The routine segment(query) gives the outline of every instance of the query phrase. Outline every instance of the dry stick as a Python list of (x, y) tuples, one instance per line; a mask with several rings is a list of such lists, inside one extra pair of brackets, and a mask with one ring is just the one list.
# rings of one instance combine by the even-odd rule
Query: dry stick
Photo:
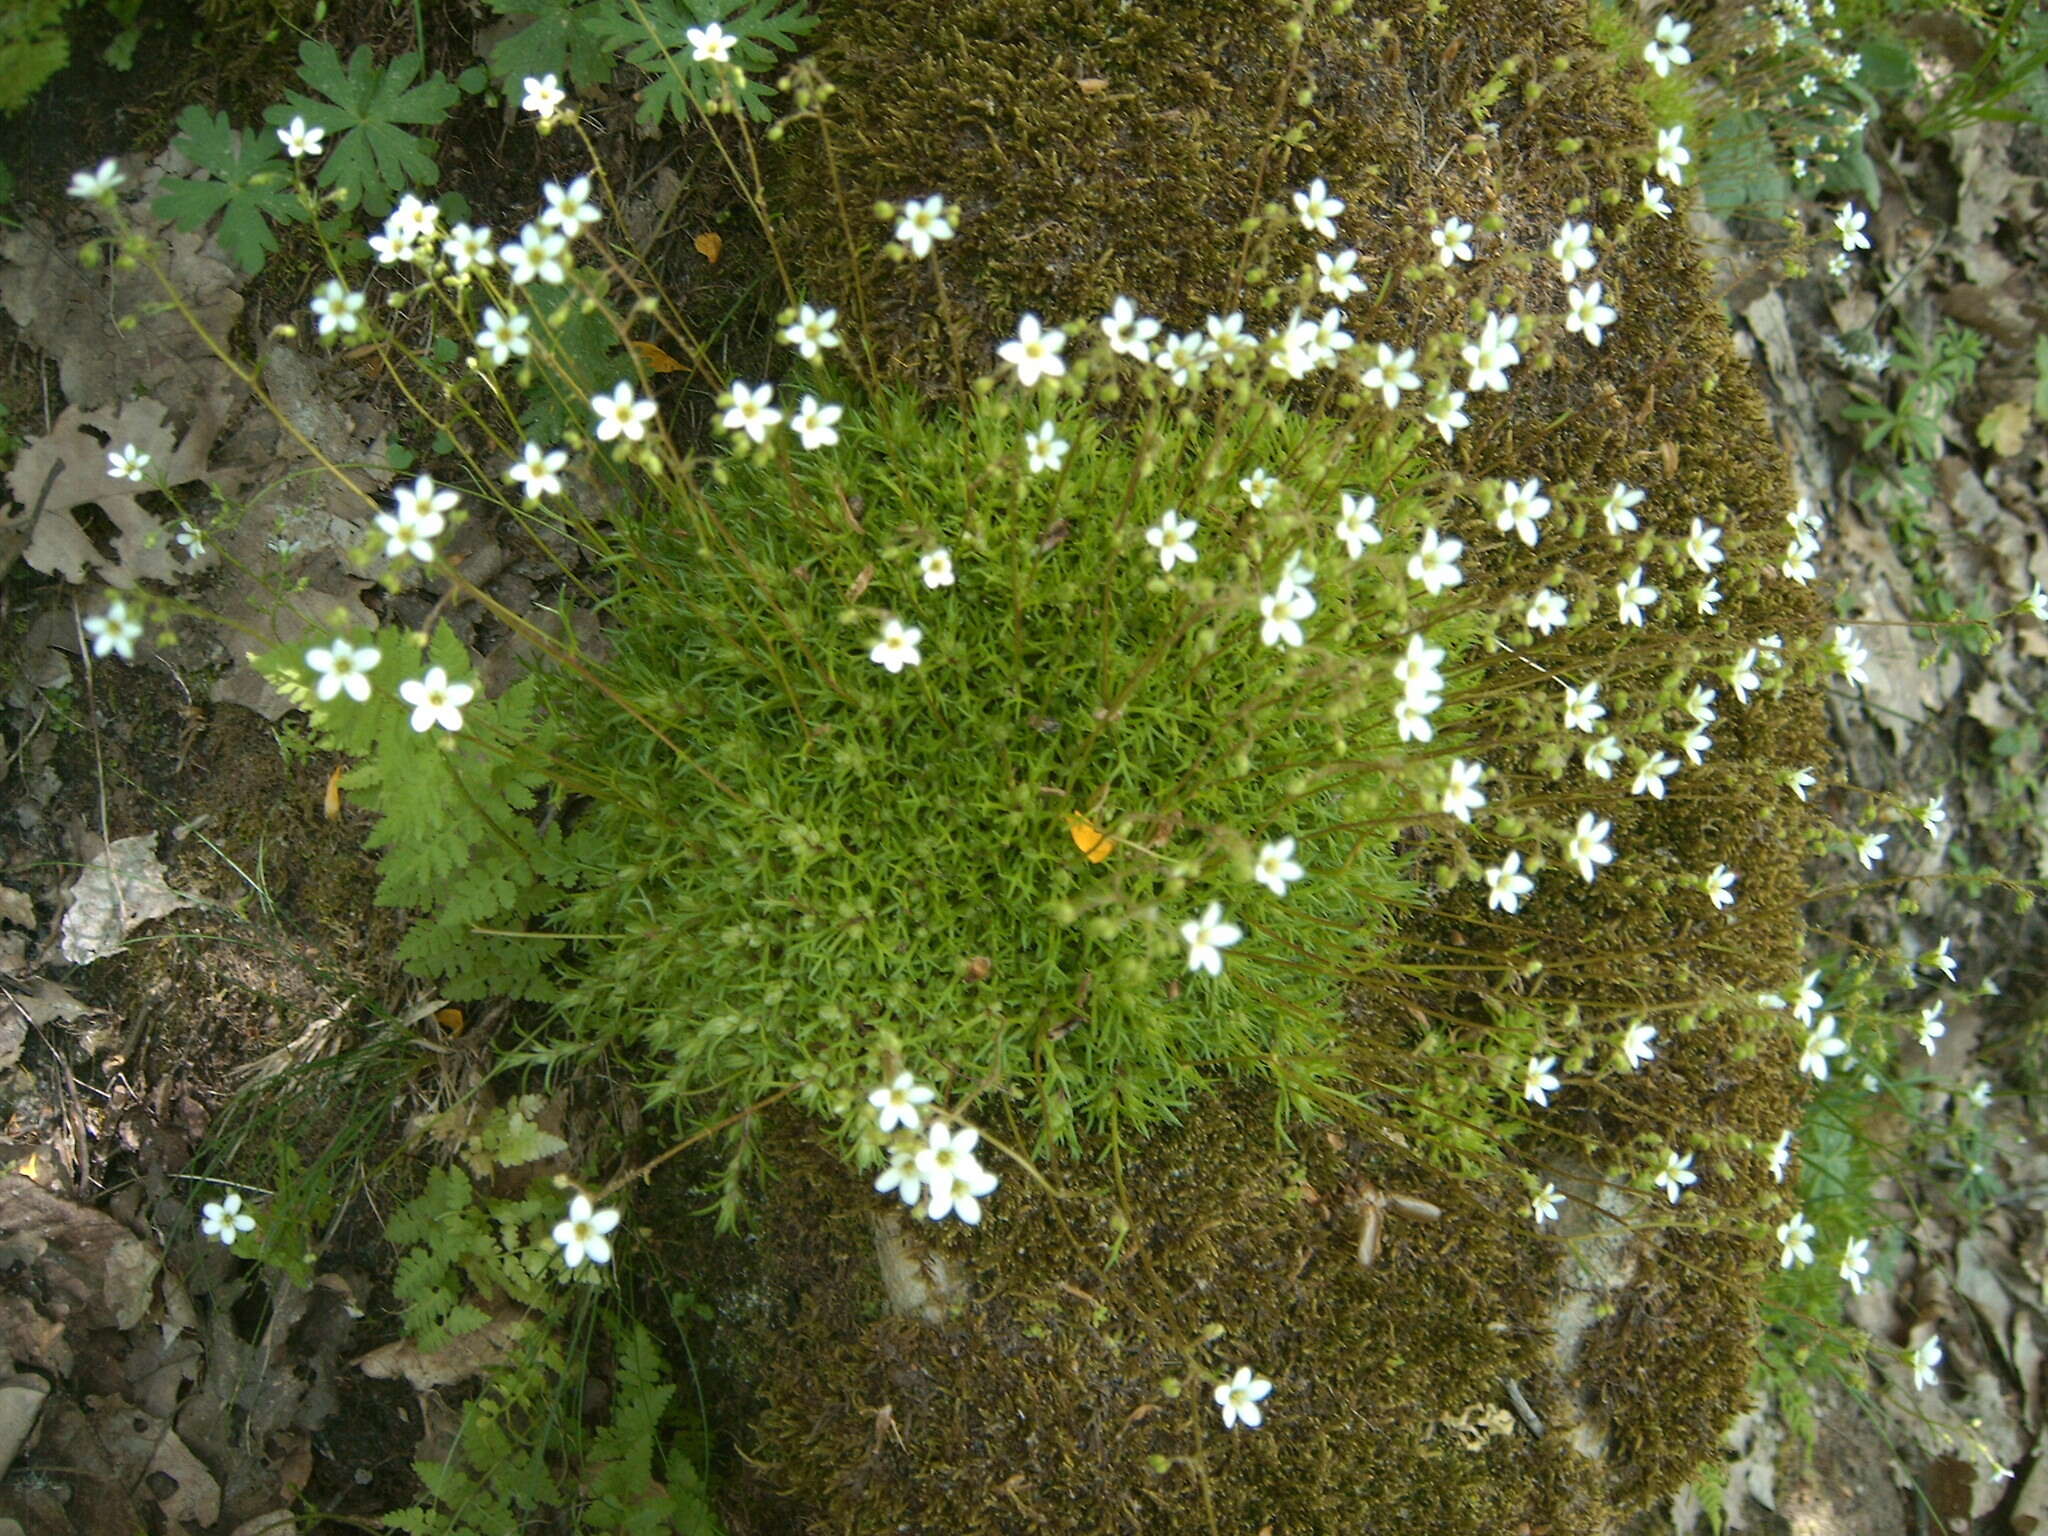
[(663, 1164), (693, 1145), (771, 1106), (794, 1092), (797, 1086), (794, 1082), (713, 1124), (700, 1129), (646, 1162), (612, 1179), (592, 1197), (593, 1203), (604, 1200), (621, 1188), (646, 1177)]

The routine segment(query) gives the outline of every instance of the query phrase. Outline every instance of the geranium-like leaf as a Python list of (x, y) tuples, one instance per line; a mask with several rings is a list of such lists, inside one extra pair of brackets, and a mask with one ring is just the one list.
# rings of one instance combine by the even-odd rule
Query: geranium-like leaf
[(301, 46), (300, 78), (327, 100), (290, 92), (285, 103), (270, 108), (265, 120), (280, 126), (296, 115), (327, 130), (333, 145), (320, 164), (316, 179), (323, 188), (347, 190), (346, 207), (359, 204), (375, 215), (388, 212), (403, 190), (432, 186), (439, 178), (430, 143), (409, 129), (440, 124), (460, 95), (459, 87), (437, 72), (418, 80), (422, 62), (416, 53), (401, 54), (387, 66), (376, 64), (368, 47), (359, 47), (344, 65), (330, 44), (308, 41)]

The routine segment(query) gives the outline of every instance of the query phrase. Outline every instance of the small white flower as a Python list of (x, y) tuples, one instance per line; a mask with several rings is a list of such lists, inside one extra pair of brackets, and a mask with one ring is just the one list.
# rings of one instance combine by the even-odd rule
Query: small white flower
[(1678, 770), (1678, 762), (1667, 754), (1656, 752), (1647, 756), (1639, 765), (1630, 790), (1631, 794), (1660, 800), (1664, 797), (1667, 780)]
[(817, 450), (835, 445), (840, 440), (836, 425), (843, 415), (843, 407), (837, 404), (822, 404), (807, 392), (802, 397), (790, 423), (804, 450)]
[(1240, 1367), (1228, 1382), (1221, 1383), (1214, 1389), (1213, 1400), (1219, 1405), (1226, 1430), (1241, 1425), (1250, 1428), (1260, 1427), (1264, 1419), (1260, 1404), (1272, 1390), (1272, 1383), (1255, 1375), (1251, 1367)]
[(1606, 707), (1598, 702), (1600, 684), (1596, 681), (1579, 688), (1564, 684), (1566, 694), (1563, 712), (1563, 723), (1566, 730), (1593, 734), (1597, 721), (1607, 714)]
[(515, 357), (525, 357), (531, 355), (531, 341), (528, 334), (532, 321), (529, 314), (522, 312), (506, 315), (494, 306), (487, 306), (482, 314), (483, 328), (475, 338), (475, 344), (494, 366), (502, 366)]
[(1058, 437), (1056, 424), (1048, 419), (1037, 428), (1025, 435), (1028, 473), (1059, 472), (1070, 449), (1070, 443)]
[(1909, 1352), (1908, 1358), (1912, 1372), (1913, 1383), (1916, 1390), (1922, 1390), (1937, 1383), (1938, 1369), (1944, 1358), (1943, 1350), (1937, 1334), (1931, 1333)]
[(734, 46), (738, 40), (734, 35), (726, 33), (716, 21), (706, 26), (686, 29), (686, 37), (692, 48), (693, 61), (726, 64), (730, 62)]
[(1620, 763), (1624, 756), (1624, 749), (1619, 739), (1610, 734), (1603, 733), (1586, 747), (1582, 755), (1582, 762), (1587, 772), (1605, 782), (1612, 779), (1614, 767)]
[(1583, 273), (1591, 270), (1599, 260), (1592, 250), (1593, 231), (1588, 223), (1567, 220), (1561, 227), (1550, 248), (1550, 254), (1559, 264), (1562, 281), (1570, 285)]
[(1797, 1212), (1786, 1222), (1776, 1228), (1776, 1237), (1781, 1245), (1780, 1266), (1784, 1269), (1807, 1266), (1813, 1262), (1814, 1256), (1811, 1241), (1817, 1229), (1805, 1219), (1803, 1211)]
[(1478, 787), (1486, 773), (1483, 764), (1454, 758), (1447, 769), (1447, 781), (1440, 803), (1443, 812), (1466, 824), (1471, 824), (1471, 813), (1487, 804), (1487, 797)]
[(144, 471), (152, 461), (152, 456), (146, 452), (139, 451), (133, 443), (127, 443), (117, 451), (112, 451), (107, 454), (109, 473), (112, 477), (138, 483), (144, 481)]
[(721, 419), (721, 426), (729, 432), (742, 433), (755, 443), (764, 443), (768, 432), (783, 420), (782, 413), (772, 405), (773, 385), (765, 383), (754, 387), (735, 380), (730, 391), (730, 404)]
[(922, 1127), (920, 1107), (934, 1101), (935, 1090), (918, 1082), (912, 1073), (905, 1071), (899, 1073), (890, 1084), (872, 1091), (866, 1099), (877, 1113), (879, 1131), (886, 1133), (899, 1128), (915, 1131)]
[(1810, 1026), (1816, 1017), (1826, 1007), (1825, 998), (1818, 985), (1822, 971), (1816, 969), (1805, 974), (1790, 1005), (1790, 1012), (1797, 1021)]
[(1686, 556), (1698, 570), (1705, 574), (1710, 574), (1714, 566), (1722, 562), (1726, 556), (1718, 545), (1723, 531), (1720, 527), (1706, 524), (1696, 516), (1691, 522), (1690, 530), (1683, 547)]
[(1366, 548), (1382, 542), (1382, 536), (1374, 521), (1378, 504), (1373, 496), (1342, 492), (1340, 496), (1340, 513), (1335, 526), (1335, 533), (1352, 561), (1361, 558)]
[(1847, 1052), (1848, 1044), (1836, 1034), (1837, 1020), (1833, 1014), (1822, 1015), (1806, 1036), (1799, 1063), (1800, 1071), (1818, 1081), (1828, 1081), (1831, 1061)]
[(1869, 681), (1864, 667), (1868, 660), (1868, 651), (1857, 639), (1853, 629), (1848, 626), (1835, 626), (1829, 648), (1829, 658), (1841, 675), (1854, 687), (1861, 688)]
[(915, 1163), (920, 1149), (906, 1146), (893, 1146), (889, 1150), (890, 1164), (876, 1180), (873, 1187), (879, 1193), (897, 1192), (906, 1206), (915, 1207), (923, 1196), (923, 1181)]
[(1889, 834), (1880, 831), (1852, 835), (1852, 850), (1861, 867), (1868, 871), (1883, 859), (1883, 850), (1889, 839)]
[(1296, 839), (1289, 837), (1263, 846), (1253, 863), (1252, 874), (1255, 881), (1272, 891), (1274, 895), (1284, 897), (1291, 884), (1302, 879), (1304, 874), (1303, 866), (1295, 859)]
[(288, 157), (293, 160), (320, 155), (326, 131), (324, 127), (308, 125), (302, 116), (295, 115), (285, 127), (277, 129), (276, 133)]
[(801, 305), (796, 319), (781, 330), (780, 339), (797, 350), (807, 360), (816, 360), (824, 350), (838, 348), (841, 340), (833, 328), (838, 318), (837, 308), (818, 311), (808, 303)]
[(95, 170), (74, 172), (67, 189), (67, 194), (75, 199), (110, 202), (114, 189), (126, 183), (127, 178), (120, 170), (115, 159), (109, 158), (103, 160)]
[(901, 218), (895, 228), (895, 238), (907, 245), (914, 256), (921, 259), (930, 254), (933, 242), (952, 239), (955, 231), (945, 215), (943, 198), (935, 194), (920, 202), (914, 198), (904, 205)]
[(1332, 240), (1336, 235), (1335, 216), (1342, 213), (1346, 206), (1344, 202), (1330, 195), (1324, 180), (1317, 176), (1305, 191), (1296, 191), (1293, 195), (1293, 202), (1303, 229)]
[(592, 185), (588, 175), (577, 177), (565, 188), (552, 180), (544, 184), (543, 194), (547, 204), (539, 216), (540, 227), (557, 229), (566, 239), (573, 240), (602, 220), (602, 212), (591, 201)]
[(1710, 578), (1706, 583), (1696, 588), (1693, 594), (1696, 611), (1703, 616), (1710, 616), (1715, 614), (1722, 599), (1722, 593), (1716, 578)]
[(1761, 678), (1757, 668), (1759, 661), (1759, 653), (1755, 647), (1749, 647), (1731, 666), (1724, 676), (1735, 693), (1738, 703), (1746, 704), (1751, 694), (1761, 687)]
[(1519, 327), (1519, 316), (1488, 312), (1478, 339), (1463, 344), (1460, 354), (1470, 370), (1466, 385), (1467, 390), (1506, 391), (1509, 387), (1506, 370), (1520, 362), (1520, 352), (1511, 342)]
[(1457, 431), (1469, 425), (1471, 421), (1462, 408), (1467, 397), (1463, 390), (1440, 390), (1424, 408), (1425, 418), (1436, 427), (1446, 445), (1452, 442)]
[(1223, 920), (1221, 903), (1211, 901), (1200, 918), (1183, 923), (1180, 930), (1182, 938), (1188, 949), (1187, 970), (1202, 971), (1212, 976), (1220, 976), (1223, 966), (1222, 950), (1235, 944), (1242, 938), (1242, 931), (1238, 926)]
[(1641, 194), (1640, 205), (1647, 212), (1664, 219), (1671, 217), (1672, 209), (1666, 198), (1665, 191), (1660, 184), (1644, 179), (1641, 184)]
[(1684, 128), (1681, 124), (1659, 129), (1656, 150), (1656, 175), (1675, 185), (1684, 185), (1684, 168), (1692, 159), (1690, 152), (1683, 144)]
[(1691, 25), (1667, 14), (1659, 19), (1652, 41), (1645, 46), (1642, 56), (1660, 78), (1667, 77), (1672, 67), (1690, 64), (1692, 56), (1685, 44), (1691, 29)]
[(1965, 1096), (1972, 1105), (1981, 1110), (1989, 1107), (1993, 1096), (1993, 1091), (1989, 1081), (1980, 1079), (1970, 1087)]
[(1612, 824), (1588, 811), (1581, 814), (1567, 843), (1567, 856), (1578, 868), (1584, 880), (1590, 883), (1594, 880), (1598, 867), (1611, 863), (1615, 856), (1608, 840)]
[(489, 226), (472, 226), (466, 223), (457, 223), (443, 242), (442, 252), (449, 262), (455, 276), (461, 278), (476, 268), (493, 266), (496, 262), (496, 252), (492, 244), (492, 232)]
[(1474, 226), (1455, 217), (1449, 217), (1430, 233), (1431, 244), (1436, 248), (1439, 265), (1447, 268), (1458, 262), (1470, 261), (1473, 257), (1473, 248), (1469, 242), (1475, 232)]
[(1721, 910), (1733, 905), (1735, 900), (1734, 889), (1738, 876), (1725, 865), (1717, 864), (1704, 879), (1705, 893), (1716, 910)]
[(1515, 533), (1526, 546), (1534, 548), (1540, 539), (1539, 523), (1551, 510), (1551, 500), (1541, 494), (1541, 480), (1532, 478), (1522, 482), (1510, 480), (1503, 482), (1500, 488), (1501, 503), (1496, 515), (1496, 526), (1499, 531)]
[(1261, 467), (1253, 470), (1250, 475), (1239, 480), (1239, 489), (1243, 492), (1254, 509), (1263, 509), (1267, 501), (1278, 487), (1280, 482)]
[(528, 503), (538, 502), (543, 496), (562, 494), (563, 484), (559, 474), (568, 461), (567, 451), (560, 449), (543, 450), (537, 443), (529, 442), (524, 445), (523, 457), (506, 468), (506, 477), (521, 487)]
[(1603, 302), (1603, 285), (1597, 281), (1582, 289), (1574, 286), (1567, 291), (1566, 329), (1568, 333), (1582, 334), (1590, 346), (1601, 346), (1605, 327), (1612, 325), (1618, 317), (1618, 311)]
[(1151, 342), (1160, 333), (1160, 323), (1155, 319), (1139, 316), (1130, 298), (1119, 296), (1114, 302), (1111, 314), (1100, 321), (1100, 327), (1112, 351), (1143, 363), (1151, 360)]
[(941, 547), (930, 550), (919, 557), (918, 568), (926, 588), (933, 589), (955, 585), (955, 572), (952, 557), (948, 548)]
[(1317, 602), (1312, 589), (1284, 576), (1274, 591), (1261, 596), (1259, 603), (1261, 618), (1261, 640), (1264, 645), (1299, 648), (1306, 643), (1300, 621), (1316, 612)]
[(1931, 835), (1935, 834), (1938, 828), (1947, 821), (1947, 813), (1945, 803), (1945, 794), (1936, 794), (1915, 808), (1915, 813), (1921, 821), (1924, 830)]
[(1193, 565), (1198, 557), (1192, 541), (1198, 529), (1194, 519), (1183, 518), (1173, 509), (1169, 508), (1163, 513), (1159, 522), (1145, 529), (1145, 541), (1157, 551), (1162, 572), (1170, 573), (1178, 561)]
[(1563, 1198), (1554, 1183), (1546, 1181), (1542, 1188), (1532, 1194), (1529, 1204), (1529, 1211), (1539, 1228), (1548, 1223), (1555, 1223), (1559, 1218), (1560, 1203)]
[(607, 1264), (613, 1255), (609, 1235), (619, 1224), (620, 1214), (616, 1209), (595, 1210), (587, 1195), (578, 1193), (571, 1201), (566, 1219), (554, 1226), (552, 1238), (562, 1249), (564, 1266), (572, 1270), (581, 1266), (586, 1260), (597, 1265)]
[(1919, 1028), (1917, 1034), (1918, 1042), (1929, 1056), (1935, 1055), (1937, 1048), (1935, 1042), (1947, 1032), (1943, 1020), (1944, 1002), (1938, 999), (1921, 1010)]
[(506, 267), (509, 280), (516, 286), (525, 286), (535, 282), (558, 285), (567, 281), (567, 270), (562, 260), (568, 245), (567, 238), (558, 231), (545, 231), (530, 222), (522, 227), (518, 240), (502, 247), (498, 254)]
[(1436, 596), (1446, 589), (1460, 584), (1463, 578), (1458, 562), (1464, 550), (1463, 542), (1454, 538), (1442, 538), (1436, 529), (1432, 527), (1425, 529), (1420, 547), (1408, 560), (1407, 573), (1410, 579), (1420, 582), (1431, 596)]
[(253, 1215), (243, 1210), (240, 1193), (228, 1192), (217, 1202), (207, 1202), (202, 1207), (201, 1231), (206, 1237), (215, 1238), (225, 1245), (232, 1247), (241, 1233), (253, 1231), (256, 1225)]
[(1639, 524), (1635, 510), (1645, 499), (1645, 492), (1621, 482), (1615, 482), (1602, 508), (1602, 516), (1609, 536), (1618, 536), (1625, 531), (1637, 531)]
[(978, 1225), (981, 1217), (980, 1199), (993, 1192), (1000, 1180), (981, 1166), (974, 1152), (980, 1134), (973, 1126), (955, 1129), (936, 1121), (927, 1129), (927, 1145), (915, 1155), (916, 1170), (929, 1191), (926, 1218), (937, 1222), (952, 1214), (968, 1225)]
[(1517, 912), (1522, 899), (1533, 892), (1535, 883), (1532, 878), (1519, 872), (1522, 860), (1518, 852), (1509, 852), (1500, 865), (1488, 867), (1484, 871), (1484, 878), (1488, 887), (1488, 905), (1490, 909), (1503, 911), (1511, 915)]
[(1659, 601), (1660, 591), (1644, 581), (1644, 567), (1638, 564), (1627, 578), (1615, 584), (1614, 593), (1618, 608), (1619, 619), (1622, 624), (1643, 627), (1645, 623), (1645, 610)]
[(1537, 1057), (1532, 1055), (1526, 1065), (1523, 1086), (1524, 1099), (1541, 1107), (1547, 1107), (1550, 1094), (1561, 1089), (1561, 1080), (1553, 1073), (1559, 1059), (1553, 1055)]
[(1684, 1190), (1697, 1182), (1698, 1176), (1692, 1169), (1695, 1154), (1688, 1152), (1682, 1156), (1674, 1150), (1668, 1150), (1665, 1165), (1654, 1177), (1652, 1186), (1665, 1190), (1672, 1205), (1678, 1204)]
[(2048, 622), (2048, 589), (2044, 589), (2042, 583), (2036, 580), (2027, 596), (2016, 606), (2037, 621)]
[(361, 314), (367, 299), (363, 293), (351, 291), (340, 281), (330, 279), (312, 299), (310, 306), (317, 320), (317, 333), (322, 337), (337, 334), (352, 334), (359, 328)]
[(306, 663), (317, 675), (316, 698), (325, 703), (344, 692), (357, 703), (368, 702), (371, 692), (369, 675), (381, 661), (381, 652), (372, 646), (356, 647), (346, 639), (337, 637), (328, 646), (309, 649), (305, 654)]
[(444, 668), (437, 666), (428, 670), (422, 678), (401, 683), (399, 690), (401, 700), (412, 707), (411, 728), (417, 733), (424, 733), (436, 726), (450, 732), (460, 731), (463, 724), (462, 710), (474, 699), (475, 690), (472, 684), (451, 680)]
[(82, 620), (82, 628), (92, 639), (92, 654), (102, 657), (113, 654), (131, 662), (134, 658), (134, 643), (144, 632), (142, 624), (131, 615), (123, 598), (117, 596), (110, 599), (105, 611)]
[(922, 630), (914, 626), (906, 626), (899, 619), (892, 617), (885, 621), (880, 638), (870, 651), (871, 660), (882, 666), (893, 675), (902, 671), (905, 666), (920, 666)]
[(1871, 1262), (1869, 1257), (1870, 1239), (1860, 1237), (1848, 1239), (1838, 1266), (1838, 1276), (1851, 1287), (1852, 1294), (1862, 1295), (1864, 1279), (1871, 1273)]
[(1922, 966), (1940, 970), (1949, 981), (1954, 982), (1956, 978), (1956, 959), (1951, 950), (1952, 940), (1951, 936), (1944, 936), (1939, 942), (1938, 947), (1920, 962)]
[(554, 73), (539, 77), (525, 77), (522, 81), (523, 92), (522, 110), (535, 114), (546, 124), (559, 114), (567, 99)]
[(1416, 353), (1413, 348), (1397, 350), (1384, 343), (1377, 343), (1375, 350), (1375, 360), (1364, 369), (1360, 376), (1360, 383), (1367, 391), (1378, 391), (1388, 410), (1398, 409), (1403, 392), (1420, 388), (1421, 379), (1414, 369)]
[(1523, 620), (1532, 631), (1547, 635), (1568, 624), (1568, 603), (1562, 596), (1546, 587), (1538, 591), (1530, 601)]
[(1871, 248), (1870, 240), (1864, 232), (1867, 224), (1867, 215), (1850, 203), (1844, 205), (1835, 216), (1834, 225), (1844, 251), (1850, 253)]
[(1770, 1152), (1768, 1162), (1770, 1171), (1775, 1182), (1782, 1183), (1789, 1167), (1794, 1132), (1788, 1129), (1783, 1131)]
[(178, 525), (175, 540), (179, 546), (185, 550), (189, 559), (196, 561), (206, 558), (208, 551), (202, 532), (188, 521), (181, 520)]
[(1001, 344), (997, 349), (998, 356), (1015, 368), (1019, 383), (1027, 389), (1034, 387), (1043, 379), (1062, 377), (1066, 372), (1065, 360), (1059, 355), (1067, 338), (1060, 329), (1044, 330), (1035, 314), (1027, 313), (1020, 317), (1016, 338)]
[(1340, 303), (1365, 290), (1366, 284), (1355, 272), (1359, 254), (1355, 249), (1348, 248), (1335, 253), (1318, 253), (1315, 258), (1319, 274), (1317, 285), (1318, 291)]
[(1430, 714), (1441, 702), (1441, 698), (1429, 696), (1423, 698), (1405, 697), (1395, 705), (1393, 712), (1399, 741), (1428, 742), (1434, 737)]

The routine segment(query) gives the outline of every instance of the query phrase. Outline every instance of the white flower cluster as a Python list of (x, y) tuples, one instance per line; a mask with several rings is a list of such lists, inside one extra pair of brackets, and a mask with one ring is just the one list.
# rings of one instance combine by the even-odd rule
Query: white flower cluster
[(952, 1216), (969, 1225), (978, 1225), (982, 1216), (981, 1200), (998, 1188), (999, 1178), (984, 1168), (975, 1155), (980, 1133), (972, 1126), (953, 1127), (935, 1117), (925, 1124), (925, 1107), (935, 1099), (935, 1091), (906, 1071), (868, 1095), (880, 1132), (895, 1135), (888, 1149), (889, 1165), (874, 1182), (877, 1193), (894, 1193), (906, 1204), (936, 1222)]

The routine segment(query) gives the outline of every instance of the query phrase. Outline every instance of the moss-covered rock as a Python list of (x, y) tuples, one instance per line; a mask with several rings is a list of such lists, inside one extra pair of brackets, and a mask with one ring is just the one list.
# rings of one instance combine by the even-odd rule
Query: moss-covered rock
[[(1710, 1449), (1747, 1390), (1770, 1180), (1754, 1149), (1796, 1121), (1798, 1083), (1782, 1039), (1739, 1006), (1686, 1007), (1782, 984), (1800, 966), (1801, 837), (1782, 774), (1826, 756), (1815, 701), (1796, 692), (1722, 715), (1712, 757), (1615, 819), (1631, 870), (1584, 885), (1560, 867), (1514, 924), (1499, 922), (1470, 882), (1413, 915), (1406, 936), (1432, 987), (1359, 999), (1354, 1019), (1363, 1111), (1352, 1130), (1301, 1132), (1298, 1160), (1283, 1162), (1260, 1104), (1233, 1096), (1108, 1170), (1057, 1169), (1057, 1202), (1013, 1175), (980, 1233), (916, 1234), (960, 1285), (937, 1323), (888, 1313), (874, 1261), (874, 1202), (855, 1177), (792, 1144), (752, 1280), (763, 1411), (752, 1449), (779, 1513), (735, 1516), (750, 1531), (1589, 1530), (1675, 1486)], [(882, 263), (870, 203), (941, 192), (964, 212), (941, 268), (969, 372), (985, 371), (1022, 310), (1061, 320), (1103, 313), (1120, 293), (1181, 329), (1242, 304), (1243, 215), (1319, 175), (1348, 206), (1340, 225), (1374, 287), (1347, 310), (1361, 343), (1466, 328), (1475, 302), (1557, 313), (1565, 291), (1544, 251), (1567, 216), (1602, 229), (1600, 276), (1622, 313), (1601, 347), (1535, 345), (1508, 394), (1475, 398), (1471, 425), (1441, 457), (1456, 476), (1529, 476), (1596, 496), (1620, 479), (1649, 489), (1642, 535), (1574, 543), (1571, 570), (1510, 540), (1467, 561), (1475, 602), (1570, 577), (1600, 592), (1704, 518), (1736, 544), (1780, 539), (1792, 494), (1764, 415), (1683, 227), (1633, 203), (1653, 131), (1570, 3), (1371, 4), (1290, 24), (1293, 8), (1184, 0), (828, 0), (816, 61), (836, 87), (831, 128), (793, 127), (773, 163), (770, 196), (808, 296), (857, 311), (884, 367), (944, 394), (955, 369), (928, 263)], [(1573, 1092), (1501, 1161), (1437, 1156), (1411, 1116), (1445, 1036), (1479, 1033), (1502, 998), (1660, 1020), (1666, 1049), (1629, 1089)], [(1652, 1145), (1699, 1146), (1701, 1179), (1681, 1213), (1624, 1193), (1611, 1207), (1635, 1233), (1564, 1373), (1552, 1368), (1547, 1323), (1571, 1266), (1537, 1236), (1510, 1168), (1639, 1166)], [(1602, 653), (1625, 632), (1595, 624), (1572, 632), (1613, 699), (1768, 632), (1796, 645), (1819, 621), (1804, 588), (1735, 580), (1712, 615), (1668, 591), (1660, 650), (1635, 638), (1625, 666)], [(1224, 1436), (1192, 1373), (1246, 1363), (1275, 1378), (1270, 1431)], [(1444, 1205), (1441, 1225), (1391, 1225), (1386, 1255), (1369, 1271), (1353, 1255), (1357, 1195), (1367, 1183)], [(1505, 1406), (1510, 1378), (1548, 1425), (1540, 1439), (1521, 1424), (1470, 1453), (1441, 1424), (1475, 1404)], [(1499, 222), (1455, 284), (1430, 260), (1429, 226), (1447, 213)], [(1488, 759), (1503, 796), (1568, 795), (1563, 766), (1537, 749)], [(1717, 911), (1695, 877), (1718, 862), (1741, 873), (1736, 906)], [(1550, 708), (1520, 656), (1494, 662), (1501, 691)], [(1447, 828), (1445, 865), (1470, 856)]]

